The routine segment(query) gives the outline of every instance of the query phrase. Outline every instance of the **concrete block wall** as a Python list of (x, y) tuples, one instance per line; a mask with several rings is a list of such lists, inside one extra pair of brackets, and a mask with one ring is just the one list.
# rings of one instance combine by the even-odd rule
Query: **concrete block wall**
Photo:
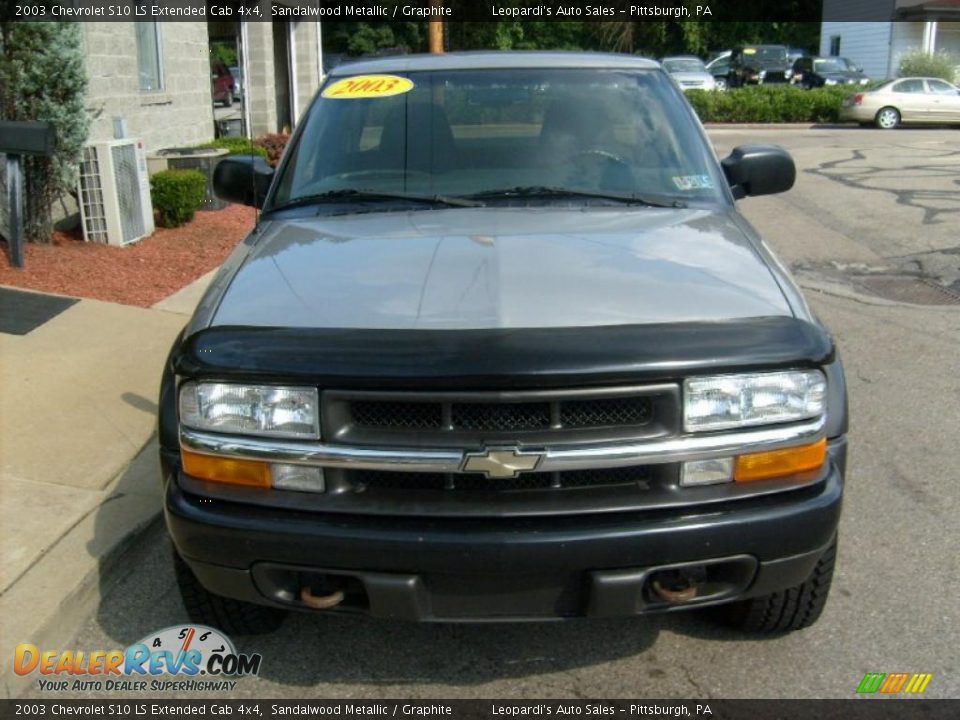
[(114, 138), (113, 117), (119, 115), (126, 119), (129, 136), (142, 138), (148, 151), (195, 144), (211, 140), (214, 134), (213, 113), (211, 97), (207, 24), (203, 22), (159, 22), (163, 90), (141, 92), (139, 85), (136, 34), (134, 22), (100, 22), (84, 23), (86, 65), (89, 76), (88, 108), (96, 117), (91, 126), (90, 140), (106, 140)]
[(318, 22), (312, 21), (304, 21), (297, 23), (295, 31), (296, 55), (297, 76), (296, 80), (299, 99), (299, 111), (301, 115), (307, 110), (317, 91), (320, 81), (318, 35), (317, 28)]
[(275, 90), (275, 74), (273, 50), (273, 38), (271, 22), (247, 22), (246, 27), (247, 57), (247, 68), (249, 75), (246, 85), (250, 112), (251, 136), (256, 136), (277, 131), (277, 114)]

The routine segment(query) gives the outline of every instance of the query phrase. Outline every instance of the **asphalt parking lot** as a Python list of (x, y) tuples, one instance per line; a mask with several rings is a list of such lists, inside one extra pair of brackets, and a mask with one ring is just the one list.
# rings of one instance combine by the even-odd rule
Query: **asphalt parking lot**
[[(921, 129), (886, 132), (848, 128), (772, 130), (724, 129), (710, 132), (721, 156), (735, 145), (750, 142), (779, 142), (792, 151), (799, 167), (796, 188), (786, 195), (743, 200), (741, 208), (797, 277), (814, 309), (835, 332), (847, 369), (852, 412), (850, 463), (837, 571), (828, 608), (815, 627), (779, 638), (744, 637), (717, 627), (698, 615), (653, 616), (617, 621), (578, 621), (552, 624), (410, 625), (355, 619), (294, 615), (276, 635), (239, 640), (239, 649), (264, 655), (260, 677), (240, 680), (232, 697), (527, 697), (604, 698), (851, 697), (864, 672), (933, 672), (926, 697), (940, 698), (960, 696), (960, 616), (960, 553), (960, 308), (941, 287), (960, 293), (960, 130)], [(152, 631), (184, 621), (163, 529), (155, 525), (125, 556), (98, 610), (61, 648), (93, 649), (124, 647)], [(896, 294), (930, 304), (908, 305), (890, 300)]]

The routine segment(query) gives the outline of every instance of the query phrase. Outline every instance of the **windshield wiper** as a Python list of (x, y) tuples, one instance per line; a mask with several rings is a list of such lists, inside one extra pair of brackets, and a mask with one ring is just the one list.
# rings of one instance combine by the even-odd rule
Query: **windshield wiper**
[(519, 187), (490, 190), (473, 194), (466, 197), (480, 199), (501, 198), (562, 197), (560, 196), (603, 199), (652, 207), (673, 208), (686, 208), (684, 201), (664, 199), (639, 194), (592, 191), (550, 186), (517, 186)]
[(357, 200), (361, 201), (372, 200), (399, 200), (450, 206), (457, 207), (483, 207), (485, 203), (465, 198), (442, 195), (429, 195), (350, 188), (343, 188), (295, 198), (287, 202), (270, 208), (270, 212), (296, 207), (333, 202)]

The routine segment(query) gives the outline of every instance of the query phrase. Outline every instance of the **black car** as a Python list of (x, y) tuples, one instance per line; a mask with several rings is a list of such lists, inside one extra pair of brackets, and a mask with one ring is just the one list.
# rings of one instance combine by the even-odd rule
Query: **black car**
[(812, 88), (837, 85), (866, 85), (870, 79), (863, 73), (862, 69), (843, 57), (807, 57), (798, 59), (793, 66), (793, 76), (792, 80), (796, 85), (806, 88)]
[(792, 75), (792, 70), (788, 58), (788, 47), (781, 45), (749, 45), (734, 48), (731, 54), (727, 80), (727, 85), (732, 88), (741, 86), (783, 83), (789, 82)]

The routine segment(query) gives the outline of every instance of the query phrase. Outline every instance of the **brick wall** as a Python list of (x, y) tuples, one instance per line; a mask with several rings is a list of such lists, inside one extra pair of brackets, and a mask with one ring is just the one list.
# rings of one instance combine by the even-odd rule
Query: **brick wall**
[(163, 89), (156, 91), (140, 91), (139, 83), (136, 38), (134, 22), (84, 23), (87, 69), (90, 79), (87, 108), (98, 117), (92, 122), (90, 140), (113, 139), (113, 116), (126, 118), (129, 136), (143, 139), (148, 151), (200, 143), (212, 139), (214, 134), (206, 22), (181, 22), (159, 23)]

